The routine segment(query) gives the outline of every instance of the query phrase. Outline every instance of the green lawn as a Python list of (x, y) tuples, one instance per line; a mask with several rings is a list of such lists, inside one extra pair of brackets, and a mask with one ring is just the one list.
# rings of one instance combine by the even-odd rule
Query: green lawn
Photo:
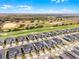
[(0, 34), (0, 38), (13, 37), (21, 36), (29, 34), (37, 33), (41, 32), (45, 32), (58, 30), (66, 29), (79, 27), (79, 24), (75, 25), (71, 25), (63, 26), (51, 27), (38, 28), (36, 29), (24, 30), (12, 32), (8, 32), (2, 33)]

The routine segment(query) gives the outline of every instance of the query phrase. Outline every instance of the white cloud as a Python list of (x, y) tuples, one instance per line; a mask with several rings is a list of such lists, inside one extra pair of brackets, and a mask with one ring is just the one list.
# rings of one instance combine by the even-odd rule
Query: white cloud
[[(58, 9), (59, 10), (55, 9), (47, 9), (49, 10), (45, 9), (41, 8), (42, 9), (34, 9), (32, 6), (28, 5), (15, 5), (17, 6), (11, 5), (4, 5), (0, 6), (0, 13), (1, 11), (4, 12), (8, 12), (21, 13), (76, 13), (78, 12), (74, 9), (70, 9), (66, 8)], [(57, 0), (52, 0), (55, 1)], [(65, 0), (61, 0), (63, 1)]]
[(50, 0), (53, 2), (59, 3), (69, 1), (67, 0)]
[(45, 9), (37, 9), (40, 11), (45, 11)]
[(3, 5), (2, 4), (1, 9), (9, 9), (13, 7), (12, 5)]
[(17, 7), (21, 10), (32, 10), (32, 6), (26, 5), (21, 5)]
[(64, 9), (56, 10), (51, 10), (53, 9), (48, 10), (48, 13), (66, 13), (64, 14), (71, 13), (77, 13), (77, 11), (75, 10), (63, 8)]
[(10, 10), (32, 10), (32, 6), (28, 5), (14, 5), (16, 6), (12, 5), (5, 5), (7, 4), (0, 6), (0, 10), (1, 9), (7, 10), (5, 9)]
[(37, 11), (33, 11), (33, 13), (48, 13), (53, 14), (54, 13), (59, 14), (57, 13), (62, 14), (66, 14), (70, 13), (68, 14), (73, 13), (77, 13), (77, 11), (72, 9), (64, 8), (60, 9), (56, 10), (58, 9), (47, 9), (49, 10), (43, 9), (38, 9)]

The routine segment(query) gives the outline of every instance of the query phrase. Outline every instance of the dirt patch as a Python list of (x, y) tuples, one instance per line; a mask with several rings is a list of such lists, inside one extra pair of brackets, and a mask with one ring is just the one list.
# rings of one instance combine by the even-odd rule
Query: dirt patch
[(56, 25), (56, 24), (60, 25), (64, 23), (62, 22), (53, 22), (50, 24)]
[(5, 23), (2, 27), (2, 29), (9, 29), (18, 27), (18, 24), (16, 23)]

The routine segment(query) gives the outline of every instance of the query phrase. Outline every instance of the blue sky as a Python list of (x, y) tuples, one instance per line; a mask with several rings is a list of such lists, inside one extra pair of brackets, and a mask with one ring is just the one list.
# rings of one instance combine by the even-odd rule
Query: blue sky
[(0, 0), (0, 13), (79, 13), (79, 0)]

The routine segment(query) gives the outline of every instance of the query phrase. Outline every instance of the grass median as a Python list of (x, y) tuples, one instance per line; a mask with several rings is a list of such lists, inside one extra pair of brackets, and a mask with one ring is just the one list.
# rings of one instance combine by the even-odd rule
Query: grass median
[(51, 27), (46, 27), (34, 29), (24, 30), (11, 32), (5, 32), (0, 34), (0, 38), (15, 37), (20, 36), (21, 36), (29, 34), (33, 34), (43, 32), (53, 31), (58, 30), (68, 29), (73, 28), (79, 27), (79, 24), (74, 24), (76, 25), (69, 25), (63, 26)]

